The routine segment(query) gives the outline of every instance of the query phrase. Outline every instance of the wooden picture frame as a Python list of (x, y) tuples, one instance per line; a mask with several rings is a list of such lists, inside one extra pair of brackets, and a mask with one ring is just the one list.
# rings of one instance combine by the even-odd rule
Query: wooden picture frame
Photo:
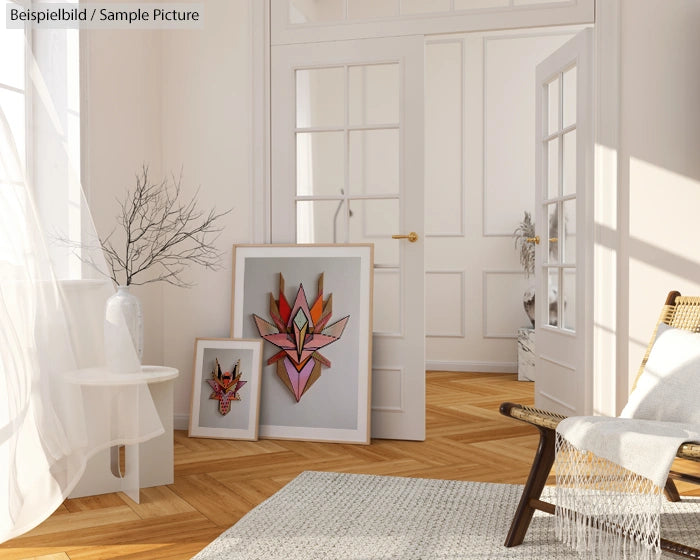
[(264, 339), (259, 434), (261, 438), (272, 438), (369, 444), (370, 438), (373, 244), (345, 244), (341, 245), (238, 245), (233, 248), (232, 324), (231, 336)]
[(261, 339), (252, 339), (196, 338), (194, 352), (193, 383), (189, 429), (189, 436), (215, 438), (250, 440), (258, 440), (258, 424), (261, 380), (262, 344)]

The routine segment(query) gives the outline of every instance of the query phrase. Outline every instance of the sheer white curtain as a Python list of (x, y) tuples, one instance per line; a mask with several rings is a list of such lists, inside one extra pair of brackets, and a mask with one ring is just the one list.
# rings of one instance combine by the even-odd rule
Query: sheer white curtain
[[(113, 445), (137, 443), (164, 432), (146, 384), (86, 387), (75, 384), (69, 374), (77, 369), (92, 367), (109, 374), (104, 365), (104, 350), (101, 319), (106, 299), (114, 292), (113, 285), (95, 270), (92, 279), (85, 278), (89, 270), (85, 266), (83, 278), (65, 283), (56, 278), (47, 247), (52, 244), (52, 252), (61, 245), (52, 241), (68, 232), (43, 231), (43, 221), (38, 218), (27, 173), (9, 124), (13, 116), (0, 101), (0, 384), (0, 542), (22, 534), (40, 523), (58, 507), (78, 482), (90, 457), (98, 451)], [(28, 136), (42, 134), (42, 143), (64, 148), (51, 151), (49, 164), (60, 169), (71, 169), (63, 130), (36, 62), (32, 58), (27, 85), (35, 110), (40, 106), (52, 126), (30, 127)], [(84, 252), (93, 252), (90, 259), (106, 270), (87, 205), (81, 195), (81, 240), (86, 244)]]

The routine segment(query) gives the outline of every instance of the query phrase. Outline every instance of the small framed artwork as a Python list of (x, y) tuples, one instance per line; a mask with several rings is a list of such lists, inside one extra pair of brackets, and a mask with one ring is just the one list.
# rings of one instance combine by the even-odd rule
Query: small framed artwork
[(261, 384), (262, 343), (260, 339), (235, 339), (199, 338), (195, 340), (193, 386), (189, 430), (189, 436), (249, 440), (257, 440), (260, 392)]
[(373, 244), (356, 245), (236, 245), (233, 254), (234, 271), (232, 301), (232, 336), (263, 340), (263, 360), (259, 430), (260, 437), (368, 444), (370, 440), (370, 418)]

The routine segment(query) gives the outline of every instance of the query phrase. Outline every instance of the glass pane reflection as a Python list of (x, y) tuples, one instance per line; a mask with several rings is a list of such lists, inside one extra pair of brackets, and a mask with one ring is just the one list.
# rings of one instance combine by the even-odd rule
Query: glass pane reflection
[(563, 206), (564, 223), (563, 226), (563, 261), (567, 264), (576, 264), (576, 199), (564, 201)]
[(289, 0), (289, 23), (296, 24), (337, 21), (344, 19), (344, 0), (327, 0), (310, 2), (306, 0)]
[(545, 307), (544, 314), (547, 318), (547, 324), (551, 326), (558, 326), (558, 303), (559, 281), (559, 269), (548, 269), (548, 301), (543, 303)]
[(336, 196), (340, 195), (344, 184), (344, 167), (345, 163), (344, 152), (344, 132), (299, 132), (297, 136), (297, 148), (296, 159), (297, 181), (296, 191), (298, 195), (304, 196), (313, 195), (329, 195)]
[(576, 129), (564, 135), (563, 140), (563, 161), (562, 165), (563, 171), (563, 194), (566, 195), (576, 193), (577, 168), (576, 153)]
[(548, 263), (558, 263), (560, 259), (559, 250), (559, 239), (560, 235), (558, 207), (558, 203), (553, 203), (548, 205), (547, 204), (548, 227), (548, 236), (546, 245), (548, 248)]
[(361, 194), (399, 194), (399, 131), (395, 129), (379, 129), (381, 130), (349, 131), (349, 168), (350, 194), (354, 195)]
[(560, 112), (560, 105), (559, 78), (557, 78), (547, 85), (547, 117), (548, 115), (547, 133), (551, 134), (560, 130), (559, 116)]
[(347, 207), (345, 201), (339, 200), (327, 201), (297, 201), (296, 212), (297, 217), (296, 238), (297, 243), (347, 243)]
[(348, 69), (349, 89), (349, 121), (351, 125), (394, 124), (399, 122), (399, 111), (400, 107), (399, 92), (399, 65), (395, 63), (385, 64), (353, 66)]
[(559, 186), (559, 137), (556, 137), (547, 142), (547, 181), (546, 198), (551, 199), (557, 197), (560, 191)]
[(565, 128), (576, 123), (577, 83), (577, 69), (574, 65), (574, 67), (563, 73), (563, 127)]
[(575, 331), (576, 327), (576, 269), (563, 269), (563, 291), (561, 299), (562, 304), (563, 326), (564, 329)]
[(345, 70), (342, 66), (334, 68), (306, 69), (296, 69), (296, 120), (298, 128), (322, 126), (343, 126), (345, 121)]

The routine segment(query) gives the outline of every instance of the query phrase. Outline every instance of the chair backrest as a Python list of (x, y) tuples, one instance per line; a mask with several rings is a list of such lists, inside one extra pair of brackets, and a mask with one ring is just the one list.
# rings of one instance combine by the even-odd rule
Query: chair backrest
[(664, 323), (672, 327), (687, 330), (693, 332), (700, 332), (700, 297), (696, 296), (683, 296), (677, 291), (671, 291), (668, 295), (665, 303), (636, 377), (633, 389), (637, 382), (645, 367), (652, 347), (656, 338), (659, 324)]

